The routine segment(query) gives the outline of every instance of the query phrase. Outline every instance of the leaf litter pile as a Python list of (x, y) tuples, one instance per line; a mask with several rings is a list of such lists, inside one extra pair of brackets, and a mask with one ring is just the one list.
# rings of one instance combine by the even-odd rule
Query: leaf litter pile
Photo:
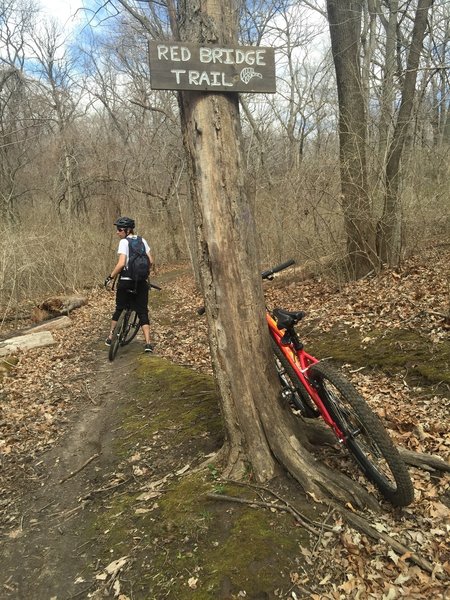
[[(436, 455), (449, 463), (450, 451), (449, 411), (450, 403), (450, 370), (448, 350), (450, 326), (450, 249), (430, 249), (419, 257), (408, 259), (396, 270), (385, 269), (379, 276), (340, 286), (325, 278), (303, 279), (296, 269), (288, 270), (264, 286), (267, 305), (305, 311), (307, 315), (302, 326), (302, 338), (307, 347), (328, 333), (357, 334), (367, 356), (378, 342), (377, 332), (412, 332), (421, 336), (430, 352), (426, 362), (432, 364), (447, 347), (447, 358), (442, 364), (442, 381), (408, 378), (409, 367), (385, 370), (353, 364), (351, 360), (343, 361), (342, 368), (384, 422), (395, 442), (406, 449)], [(409, 467), (415, 490), (415, 502), (402, 511), (383, 504), (383, 511), (369, 518), (376, 531), (387, 534), (408, 548), (402, 555), (386, 544), (348, 527), (336, 511), (331, 514), (333, 528), (325, 528), (312, 547), (299, 549), (298, 572), (291, 572), (290, 598), (335, 599), (342, 598), (395, 600), (399, 598), (450, 598), (450, 494), (448, 473)], [(94, 290), (89, 296), (88, 304), (72, 313), (71, 329), (53, 332), (58, 344), (50, 347), (20, 353), (0, 384), (0, 426), (1, 482), (0, 509), (6, 517), (9, 495), (32, 459), (54, 444), (70, 421), (70, 413), (88, 403), (97, 403), (85, 381), (92, 373), (93, 357), (98, 350), (91, 340), (103, 342), (111, 313), (112, 296), (102, 290)], [(195, 311), (203, 303), (188, 267), (182, 270), (179, 265), (174, 269), (163, 269), (156, 278), (170, 301), (151, 309), (153, 337), (158, 354), (174, 362), (211, 374), (205, 317), (199, 317)], [(431, 572), (410, 561), (411, 553), (417, 553), (432, 565)]]

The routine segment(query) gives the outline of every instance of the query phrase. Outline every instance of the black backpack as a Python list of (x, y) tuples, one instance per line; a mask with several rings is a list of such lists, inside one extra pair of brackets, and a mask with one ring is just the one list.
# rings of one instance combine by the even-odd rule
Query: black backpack
[(123, 275), (131, 278), (134, 282), (136, 287), (138, 281), (145, 281), (148, 279), (150, 268), (150, 262), (146, 252), (144, 243), (141, 236), (137, 236), (134, 238), (126, 238), (129, 245), (129, 254), (127, 267), (124, 270)]

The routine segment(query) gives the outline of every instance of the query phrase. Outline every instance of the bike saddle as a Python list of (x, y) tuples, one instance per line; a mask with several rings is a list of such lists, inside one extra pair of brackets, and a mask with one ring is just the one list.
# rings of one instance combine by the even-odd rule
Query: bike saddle
[(277, 323), (278, 329), (287, 329), (292, 327), (300, 321), (306, 314), (302, 311), (297, 311), (293, 312), (278, 308), (273, 309), (273, 315)]

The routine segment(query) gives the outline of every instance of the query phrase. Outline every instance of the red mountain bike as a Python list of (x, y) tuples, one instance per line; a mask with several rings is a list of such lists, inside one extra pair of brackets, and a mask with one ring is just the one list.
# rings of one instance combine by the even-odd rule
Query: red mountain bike
[[(277, 308), (267, 309), (266, 316), (272, 343), (278, 375), (282, 386), (282, 395), (296, 411), (306, 418), (322, 417), (335, 434), (340, 444), (350, 452), (363, 473), (379, 490), (384, 497), (396, 506), (406, 506), (413, 501), (414, 491), (408, 471), (390, 437), (379, 418), (374, 414), (357, 390), (339, 373), (326, 363), (319, 360), (306, 352), (294, 327), (305, 317), (302, 311), (293, 312)], [(296, 261), (290, 260), (262, 273), (262, 279), (273, 280), (273, 275), (293, 265)]]

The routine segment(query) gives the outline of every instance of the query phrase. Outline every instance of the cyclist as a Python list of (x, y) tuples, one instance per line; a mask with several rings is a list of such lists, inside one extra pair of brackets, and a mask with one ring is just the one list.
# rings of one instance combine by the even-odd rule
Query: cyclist
[[(153, 352), (153, 346), (150, 341), (150, 330), (148, 310), (148, 294), (149, 287), (147, 281), (137, 281), (136, 293), (130, 293), (131, 288), (136, 285), (127, 275), (126, 268), (128, 264), (129, 254), (129, 245), (127, 239), (137, 238), (134, 232), (135, 226), (135, 221), (128, 217), (120, 217), (114, 223), (119, 240), (118, 255), (118, 261), (111, 273), (106, 279), (105, 283), (108, 283), (120, 274), (116, 294), (116, 303), (115, 310), (112, 316), (111, 327), (110, 333), (105, 342), (107, 346), (111, 345), (113, 331), (121, 312), (129, 306), (135, 310), (138, 315), (140, 324), (145, 338), (145, 352)], [(149, 269), (151, 268), (153, 261), (148, 243), (144, 238), (142, 238), (149, 261)]]

